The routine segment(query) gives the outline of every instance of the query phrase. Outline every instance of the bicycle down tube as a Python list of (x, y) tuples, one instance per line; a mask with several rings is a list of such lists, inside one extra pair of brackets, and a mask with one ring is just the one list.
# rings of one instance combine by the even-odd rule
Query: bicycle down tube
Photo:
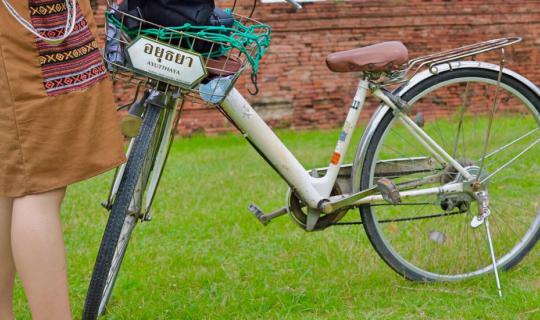
[[(236, 89), (232, 89), (221, 105), (224, 110), (242, 131), (244, 135), (264, 157), (310, 207), (320, 209), (323, 201), (341, 201), (344, 196), (328, 198), (334, 185), (353, 132), (357, 124), (369, 87), (369, 82), (364, 79), (359, 82), (357, 90), (339, 138), (326, 174), (322, 177), (312, 177), (275, 134), (253, 109), (245, 99)], [(414, 133), (418, 140), (432, 152), (437, 159), (443, 159), (454, 165), (459, 172), (463, 172), (465, 177), (470, 177), (470, 174), (434, 141), (404, 113), (400, 113), (400, 117), (410, 131)], [(455, 192), (463, 192), (463, 185), (459, 183), (443, 187), (401, 192), (402, 197), (411, 197), (421, 195)], [(362, 191), (354, 196), (359, 197), (350, 203), (356, 205), (381, 200), (381, 196), (361, 195)], [(375, 90), (374, 95), (392, 108), (399, 112), (398, 107), (379, 90)]]
[(359, 117), (368, 89), (368, 80), (361, 80), (343, 128), (343, 139), (338, 140), (327, 174), (321, 178), (311, 177), (306, 170), (275, 134), (253, 109), (249, 104), (235, 88), (230, 92), (221, 105), (225, 111), (244, 133), (245, 137), (251, 141), (254, 145), (288, 183), (311, 208), (319, 208), (321, 201), (329, 196), (333, 187), (343, 160), (342, 154), (346, 152), (351, 136)]

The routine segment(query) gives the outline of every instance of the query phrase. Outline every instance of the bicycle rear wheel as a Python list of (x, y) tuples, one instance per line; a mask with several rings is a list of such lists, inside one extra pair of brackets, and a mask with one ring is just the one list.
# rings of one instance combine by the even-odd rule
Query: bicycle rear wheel
[[(110, 298), (133, 230), (141, 216), (141, 210), (143, 202), (144, 191), (148, 186), (148, 182), (155, 164), (156, 155), (159, 149), (163, 132), (161, 124), (166, 110), (149, 104), (144, 115), (144, 119), (139, 134), (135, 139), (131, 147), (126, 165), (121, 176), (121, 180), (114, 201), (96, 260), (85, 303), (83, 314), (83, 320), (93, 320), (105, 313), (107, 304)], [(161, 163), (157, 174), (161, 174), (164, 163)]]
[[(538, 160), (540, 156), (540, 99), (528, 86), (509, 76), (503, 74), (500, 89), (497, 94), (498, 72), (480, 68), (465, 68), (447, 71), (423, 80), (405, 92), (401, 97), (409, 103), (412, 115), (430, 136), (472, 174), (479, 174), (481, 179), (489, 178), (488, 188), (492, 213), (489, 219), (499, 268), (506, 270), (518, 263), (531, 249), (540, 237), (540, 198), (540, 169)], [(360, 213), (369, 239), (378, 253), (391, 268), (408, 279), (419, 281), (442, 281), (459, 280), (483, 274), (493, 270), (484, 227), (474, 229), (469, 224), (478, 211), (476, 201), (463, 194), (453, 197), (438, 195), (409, 198), (399, 205), (381, 203), (361, 206)], [(376, 173), (377, 162), (391, 159), (432, 158), (426, 148), (399, 122), (392, 111), (388, 109), (372, 136), (362, 166), (360, 188), (364, 189), (375, 184), (380, 177), (386, 176), (404, 189), (417, 188), (411, 182), (435, 176), (430, 183), (424, 182), (422, 188), (442, 186), (447, 183), (464, 180), (456, 170), (433, 159), (436, 164), (432, 169), (416, 171), (411, 168), (402, 175), (398, 172), (384, 175)], [(487, 153), (484, 149), (490, 114), (493, 110), (493, 101), (497, 98), (498, 105), (494, 113)]]

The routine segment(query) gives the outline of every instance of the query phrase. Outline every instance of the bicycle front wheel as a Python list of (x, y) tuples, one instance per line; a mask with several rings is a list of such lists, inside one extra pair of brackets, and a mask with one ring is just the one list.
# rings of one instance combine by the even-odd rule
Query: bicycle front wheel
[(133, 230), (140, 217), (143, 192), (146, 189), (157, 151), (159, 147), (161, 132), (159, 124), (164, 113), (162, 108), (149, 105), (144, 115), (144, 119), (139, 134), (134, 140), (116, 195), (104, 233), (87, 294), (83, 314), (83, 320), (93, 320), (104, 314), (113, 289)]
[[(540, 191), (540, 143), (540, 99), (528, 86), (504, 73), (498, 88), (498, 72), (480, 68), (464, 68), (446, 71), (423, 80), (405, 92), (401, 97), (409, 103), (411, 116), (428, 134), (470, 173), (488, 181), (487, 189), (492, 213), (489, 217), (498, 267), (507, 270), (523, 259), (540, 237), (539, 195)], [(484, 226), (472, 229), (471, 221), (478, 213), (477, 202), (467, 193), (450, 195), (436, 195), (408, 198), (398, 205), (383, 203), (361, 206), (360, 211), (366, 232), (375, 249), (388, 265), (408, 279), (419, 281), (447, 281), (464, 279), (490, 272), (493, 268)], [(364, 189), (375, 184), (382, 177), (391, 178), (401, 190), (435, 187), (465, 180), (454, 168), (434, 158), (431, 154), (397, 118), (392, 111), (388, 109), (368, 143), (368, 150), (363, 160), (359, 187)], [(376, 167), (381, 163), (397, 163), (401, 160), (399, 171), (383, 172)], [(425, 159), (432, 162), (432, 166), (417, 167), (411, 159)]]

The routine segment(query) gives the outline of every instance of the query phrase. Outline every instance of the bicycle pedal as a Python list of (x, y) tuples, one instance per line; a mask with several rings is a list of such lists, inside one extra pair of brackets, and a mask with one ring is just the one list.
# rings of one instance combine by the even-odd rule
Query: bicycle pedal
[(397, 204), (401, 203), (401, 198), (397, 185), (389, 179), (387, 178), (381, 178), (376, 182), (377, 186), (377, 188), (381, 194), (384, 200), (392, 204)]
[(287, 214), (288, 211), (286, 207), (277, 210), (268, 214), (266, 214), (258, 207), (254, 204), (250, 204), (248, 208), (263, 225), (265, 226), (273, 219), (283, 215)]
[(266, 226), (269, 222), (265, 217), (264, 212), (254, 204), (250, 204), (248, 208), (254, 215), (257, 219), (260, 222), (264, 225)]
[(132, 138), (138, 135), (143, 119), (139, 116), (131, 114), (125, 114), (121, 120), (121, 130), (123, 134), (127, 137)]

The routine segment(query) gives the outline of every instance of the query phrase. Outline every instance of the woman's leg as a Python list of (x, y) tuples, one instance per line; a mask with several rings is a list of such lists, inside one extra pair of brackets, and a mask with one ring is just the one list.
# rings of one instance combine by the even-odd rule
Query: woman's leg
[(60, 208), (65, 192), (65, 188), (49, 192), (13, 199), (12, 227), (11, 231), (12, 251), (17, 271), (22, 281), (25, 292), (28, 298), (33, 320), (58, 320), (71, 319), (71, 313), (69, 303), (67, 279), (67, 270), (63, 237), (63, 232), (60, 220)]
[(15, 267), (12, 256), (11, 243), (12, 198), (0, 197), (0, 320), (13, 320), (12, 301), (13, 287), (15, 276)]

